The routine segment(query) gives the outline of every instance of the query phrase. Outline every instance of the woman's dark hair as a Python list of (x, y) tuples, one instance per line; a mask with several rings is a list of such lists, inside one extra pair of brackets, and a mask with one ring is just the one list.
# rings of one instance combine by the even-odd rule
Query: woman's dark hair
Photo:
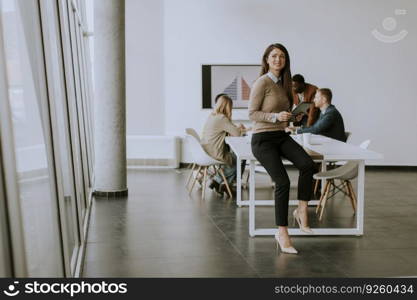
[(292, 81), (297, 82), (303, 84), (305, 83), (305, 81), (304, 77), (300, 74), (297, 74), (292, 77)]
[(275, 43), (268, 46), (265, 51), (262, 58), (262, 66), (261, 70), (260, 75), (261, 76), (267, 73), (269, 69), (269, 66), (267, 62), (268, 57), (272, 50), (277, 49), (281, 50), (284, 53), (285, 57), (285, 65), (280, 75), (282, 77), (283, 85), (284, 90), (285, 90), (290, 103), (290, 107), (292, 107), (293, 103), (292, 86), (292, 80), (290, 68), (290, 59), (289, 54), (287, 50), (283, 45), (279, 43)]

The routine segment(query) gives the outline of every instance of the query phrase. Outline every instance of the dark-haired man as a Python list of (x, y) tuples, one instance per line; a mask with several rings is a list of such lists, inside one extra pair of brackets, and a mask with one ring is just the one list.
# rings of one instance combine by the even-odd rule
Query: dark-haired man
[(306, 126), (310, 126), (314, 124), (318, 118), (319, 114), (319, 110), (315, 107), (313, 101), (317, 88), (317, 87), (311, 84), (305, 82), (304, 78), (301, 74), (297, 74), (292, 77), (293, 97), (294, 105), (297, 105), (302, 102), (312, 103), (307, 114), (297, 118), (297, 122), (293, 124), (297, 126), (301, 125)]
[(343, 118), (335, 106), (331, 104), (332, 98), (332, 93), (330, 89), (326, 88), (322, 88), (317, 90), (314, 100), (315, 107), (321, 111), (319, 118), (313, 125), (309, 127), (295, 129), (297, 134), (308, 133), (323, 135), (346, 143), (346, 138)]

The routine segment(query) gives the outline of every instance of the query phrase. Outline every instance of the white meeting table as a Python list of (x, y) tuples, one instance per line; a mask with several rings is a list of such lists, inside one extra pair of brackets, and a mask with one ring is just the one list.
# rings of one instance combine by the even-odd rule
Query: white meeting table
[[(357, 161), (359, 165), (358, 168), (358, 182), (356, 192), (357, 201), (356, 222), (356, 227), (350, 228), (312, 228), (314, 235), (363, 235), (364, 223), (364, 197), (365, 175), (365, 160), (375, 160), (382, 159), (384, 155), (369, 150), (363, 149), (358, 146), (341, 142), (330, 138), (319, 135), (312, 135), (310, 139), (310, 144), (303, 146), (314, 160), (322, 162), (322, 171), (325, 171), (327, 162), (342, 161)], [(239, 207), (249, 205), (249, 232), (250, 236), (263, 235), (274, 235), (278, 228), (255, 228), (255, 211), (256, 205), (274, 205), (274, 200), (255, 200), (255, 164), (257, 160), (252, 153), (251, 149), (250, 136), (247, 137), (227, 137), (226, 142), (237, 157), (236, 165), (237, 169), (236, 200)], [(249, 164), (249, 200), (242, 200), (242, 187), (241, 160), (246, 160)], [(289, 228), (288, 230), (290, 235), (308, 235), (297, 228)], [(300, 145), (301, 136), (292, 136)], [(290, 200), (290, 205), (298, 205), (298, 200)], [(309, 205), (317, 204), (318, 200), (310, 200)]]

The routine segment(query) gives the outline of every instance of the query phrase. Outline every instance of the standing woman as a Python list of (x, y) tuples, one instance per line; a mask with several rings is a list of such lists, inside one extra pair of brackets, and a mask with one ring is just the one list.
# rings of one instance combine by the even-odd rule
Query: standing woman
[(299, 171), (298, 190), (298, 196), (299, 202), (298, 207), (294, 212), (294, 217), (297, 221), (301, 230), (307, 233), (313, 233), (308, 226), (307, 207), (308, 202), (311, 198), (313, 175), (315, 168), (314, 162), (299, 144), (295, 142), (285, 130), (292, 115), (288, 112), (292, 106), (292, 81), (290, 67), (290, 59), (287, 49), (281, 44), (272, 44), (266, 49), (262, 58), (262, 68), (260, 76), (254, 84), (250, 96), (249, 117), (254, 123), (251, 145), (253, 154), (266, 170), (276, 184), (275, 193), (275, 216), (278, 229), (275, 238), (282, 252), (296, 254), (297, 250), (292, 245), (288, 232), (288, 217), (290, 182), (288, 175), (282, 162), (283, 157), (292, 162)]

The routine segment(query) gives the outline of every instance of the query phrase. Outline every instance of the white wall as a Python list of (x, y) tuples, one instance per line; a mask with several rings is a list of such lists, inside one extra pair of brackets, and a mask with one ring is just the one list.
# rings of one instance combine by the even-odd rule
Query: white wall
[[(321, 0), (276, 1), (272, 0), (187, 0), (165, 1), (162, 8), (159, 1), (152, 5), (153, 18), (142, 15), (154, 1), (143, 1), (139, 4), (132, 0), (127, 17), (127, 28), (128, 40), (134, 35), (145, 39), (148, 43), (138, 43), (142, 48), (142, 57), (137, 53), (128, 52), (128, 67), (138, 66), (134, 72), (128, 72), (128, 82), (138, 78), (151, 77), (150, 72), (163, 66), (164, 94), (153, 97), (152, 117), (162, 105), (165, 111), (164, 134), (182, 135), (187, 126), (201, 131), (208, 112), (201, 109), (201, 64), (210, 63), (235, 64), (249, 64), (258, 63), (266, 46), (274, 42), (280, 42), (286, 45), (290, 53), (293, 73), (303, 73), (307, 81), (322, 87), (330, 87), (334, 93), (334, 103), (343, 114), (347, 131), (352, 131), (352, 143), (359, 143), (367, 138), (372, 140), (370, 149), (383, 153), (386, 159), (375, 163), (381, 165), (417, 165), (417, 133), (416, 129), (417, 89), (413, 81), (417, 78), (417, 40), (416, 36), (417, 20), (415, 16), (417, 2), (412, 0), (389, 1), (369, 0), (365, 1)], [(155, 88), (154, 83), (144, 87), (137, 85), (128, 92), (128, 107), (132, 107), (131, 101), (139, 101), (140, 107), (148, 112), (149, 99), (142, 95), (149, 95)], [(391, 44), (380, 42), (370, 34), (374, 28), (385, 34), (393, 34), (405, 28), (409, 34), (401, 41)], [(383, 29), (382, 22), (386, 17), (395, 17), (398, 27), (391, 33)], [(140, 121), (132, 122), (128, 110), (128, 126), (149, 123), (148, 114)], [(129, 16), (142, 26), (129, 30)], [(398, 8), (406, 9), (408, 14), (396, 16), (393, 11)], [(159, 46), (163, 46), (163, 56), (159, 57)], [(155, 45), (153, 51), (147, 51), (149, 44)], [(146, 133), (153, 134), (153, 128), (146, 128)], [(162, 34), (162, 41), (158, 38), (157, 34)], [(137, 111), (138, 118), (144, 113)], [(157, 26), (163, 24), (163, 30)]]
[(140, 135), (153, 135), (164, 134), (165, 119), (164, 115), (165, 111), (164, 105), (163, 46), (163, 0), (126, 0), (125, 5), (125, 17), (126, 25), (125, 29), (126, 39), (126, 70), (127, 124), (128, 146), (129, 148), (129, 136)]

